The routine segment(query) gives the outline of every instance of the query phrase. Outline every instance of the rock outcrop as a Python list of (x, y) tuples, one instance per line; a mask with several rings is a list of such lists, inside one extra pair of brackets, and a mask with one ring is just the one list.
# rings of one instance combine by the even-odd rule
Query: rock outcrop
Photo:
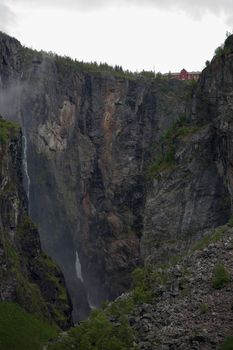
[(18, 303), (28, 311), (36, 314), (43, 318), (55, 323), (60, 327), (64, 329), (68, 328), (71, 324), (71, 307), (65, 287), (63, 275), (58, 267), (46, 254), (42, 253), (37, 229), (28, 216), (27, 201), (26, 195), (23, 187), (22, 164), (22, 137), (20, 129), (17, 125), (0, 118), (0, 281), (0, 301), (12, 301)]

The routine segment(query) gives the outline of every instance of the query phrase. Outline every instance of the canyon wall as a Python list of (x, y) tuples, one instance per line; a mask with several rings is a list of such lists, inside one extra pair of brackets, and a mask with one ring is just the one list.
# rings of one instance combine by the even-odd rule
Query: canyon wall
[(216, 58), (204, 72), (196, 88), (183, 81), (171, 81), (158, 77), (154, 79), (122, 76), (85, 66), (71, 60), (24, 48), (15, 40), (1, 33), (0, 40), (1, 57), (0, 66), (1, 85), (0, 112), (8, 119), (16, 120), (21, 123), (27, 148), (26, 157), (25, 185), (28, 194), (30, 214), (39, 229), (43, 250), (57, 262), (63, 271), (74, 309), (73, 316), (75, 320), (83, 318), (91, 308), (100, 306), (102, 300), (115, 298), (130, 286), (130, 272), (143, 261), (149, 263), (164, 260), (188, 248), (191, 243), (201, 237), (205, 230), (227, 222), (231, 214), (231, 158), (230, 154), (231, 132), (231, 99), (232, 59), (230, 53)]

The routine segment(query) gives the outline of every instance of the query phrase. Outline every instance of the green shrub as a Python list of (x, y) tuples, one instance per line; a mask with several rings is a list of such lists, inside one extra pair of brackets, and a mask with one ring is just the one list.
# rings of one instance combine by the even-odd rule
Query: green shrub
[(128, 297), (124, 299), (120, 299), (114, 302), (109, 304), (106, 308), (105, 312), (109, 317), (113, 315), (114, 316), (120, 319), (120, 318), (124, 317), (123, 318), (128, 315), (133, 311), (134, 307), (134, 303), (132, 297), (128, 296), (130, 297)]
[(220, 348), (220, 350), (233, 350), (233, 337), (230, 337), (226, 338), (226, 339), (223, 344)]
[(148, 289), (142, 286), (140, 287), (136, 287), (133, 291), (133, 296), (132, 294), (134, 304), (139, 305), (144, 303), (148, 303), (152, 302), (152, 292)]
[(9, 137), (15, 137), (19, 131), (19, 126), (15, 123), (5, 120), (0, 117), (0, 144), (6, 144), (7, 141)]
[[(199, 130), (200, 126), (196, 125), (191, 125), (187, 120), (185, 116), (181, 116), (170, 128), (166, 130), (161, 139), (162, 146), (160, 152), (160, 153), (153, 163), (150, 166), (147, 172), (147, 176), (150, 178), (159, 177), (161, 172), (168, 171), (172, 170), (175, 164), (175, 141), (177, 138), (181, 138), (194, 133)], [(190, 85), (190, 89), (193, 89), (195, 87), (192, 85)]]
[(51, 350), (59, 349), (68, 350), (72, 348), (82, 350), (130, 350), (134, 349), (133, 342), (134, 337), (132, 329), (130, 327), (126, 318), (123, 318), (116, 324), (110, 321), (108, 317), (103, 310), (94, 310), (91, 314), (88, 320), (84, 321), (78, 326), (72, 329), (68, 332), (68, 336), (56, 344), (52, 344), (48, 346), (48, 349)]
[(161, 154), (150, 166), (148, 170), (148, 176), (149, 178), (158, 177), (160, 173), (169, 170), (171, 170), (173, 166), (175, 163), (175, 148), (173, 145), (169, 145), (167, 149), (166, 153)]
[(231, 51), (229, 47), (227, 45), (224, 44), (220, 45), (220, 46), (216, 48), (215, 53), (215, 57), (220, 57), (226, 54), (232, 53), (231, 52)]
[(229, 282), (230, 282), (230, 275), (226, 268), (225, 268), (223, 264), (218, 264), (215, 268), (213, 274), (213, 283), (212, 281), (213, 288), (217, 289), (221, 289), (223, 286)]
[(133, 292), (132, 297), (135, 304), (148, 303), (152, 302), (154, 288), (158, 285), (162, 285), (166, 283), (167, 279), (167, 273), (165, 268), (164, 270), (161, 266), (157, 267), (153, 266), (155, 267), (145, 267), (137, 268), (134, 270), (132, 275), (133, 279)]
[(216, 228), (211, 235), (206, 235), (195, 243), (192, 249), (193, 251), (200, 250), (201, 250), (208, 246), (209, 244), (214, 243), (220, 241), (226, 231), (226, 226), (221, 226), (217, 228)]
[(174, 255), (169, 258), (169, 263), (173, 266), (179, 263), (182, 259), (182, 255)]
[(233, 227), (233, 217), (232, 215), (228, 222), (228, 225), (231, 227)]
[(207, 304), (201, 304), (200, 307), (200, 313), (202, 314), (206, 314), (209, 308)]
[[(186, 117), (184, 115), (177, 119), (177, 120), (164, 134), (162, 138), (165, 141), (172, 141), (172, 139), (173, 139), (191, 134), (199, 130), (200, 127), (199, 126), (190, 124)], [(194, 89), (194, 85), (190, 85), (190, 89)]]
[(215, 56), (218, 57), (219, 57), (224, 54), (224, 50), (223, 45), (221, 45), (215, 49)]

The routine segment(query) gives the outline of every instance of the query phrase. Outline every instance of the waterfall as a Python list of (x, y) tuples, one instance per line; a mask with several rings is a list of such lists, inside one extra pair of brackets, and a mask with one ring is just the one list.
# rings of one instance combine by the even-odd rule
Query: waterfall
[(95, 310), (98, 308), (92, 304), (90, 300), (89, 295), (87, 295), (87, 298), (89, 306), (91, 310)]
[(23, 166), (25, 178), (25, 188), (28, 200), (29, 200), (30, 190), (30, 178), (28, 172), (27, 154), (27, 140), (26, 136), (24, 136), (22, 137), (23, 141)]
[[(82, 269), (78, 253), (76, 250), (76, 257), (75, 266), (77, 278), (83, 283), (84, 286), (84, 282), (82, 274)], [(96, 309), (96, 308), (92, 303), (88, 294), (87, 292), (87, 299), (90, 309)]]
[(83, 279), (81, 265), (78, 253), (76, 250), (76, 259), (75, 266), (77, 277), (77, 278), (83, 282), (84, 282)]

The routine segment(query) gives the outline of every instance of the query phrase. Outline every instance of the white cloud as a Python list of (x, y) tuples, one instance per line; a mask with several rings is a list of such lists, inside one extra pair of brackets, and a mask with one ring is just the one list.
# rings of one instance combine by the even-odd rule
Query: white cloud
[[(9, 27), (11, 35), (17, 37), (24, 45), (55, 52), (85, 61), (100, 61), (112, 64), (119, 64), (126, 68), (133, 70), (153, 69), (165, 72), (169, 70), (179, 70), (183, 67), (190, 70), (201, 69), (207, 59), (211, 59), (214, 49), (224, 41), (226, 31), (232, 31), (233, 16), (226, 16), (233, 13), (233, 0), (223, 0), (138, 0), (0, 0), (0, 24)], [(12, 10), (17, 18), (17, 26), (13, 22)]]
[(15, 16), (12, 10), (6, 5), (5, 1), (1, 0), (0, 1), (0, 29), (6, 31), (7, 31), (10, 26), (15, 22)]
[(231, 0), (186, 0), (142, 0), (75, 0), (11, 0), (16, 3), (28, 4), (28, 6), (43, 7), (48, 7), (56, 9), (58, 6), (67, 10), (71, 9), (82, 10), (95, 10), (100, 9), (104, 7), (110, 7), (112, 6), (117, 7), (122, 6), (126, 7), (135, 6), (145, 7), (150, 6), (159, 9), (163, 9), (180, 10), (185, 12), (190, 15), (198, 18), (206, 12), (210, 12), (215, 14), (224, 13), (226, 16), (233, 11), (233, 1)]
[(6, 28), (12, 24), (15, 19), (14, 8), (21, 6), (29, 10), (42, 9), (44, 10), (49, 9), (55, 10), (60, 9), (68, 11), (87, 12), (102, 10), (105, 8), (115, 8), (119, 7), (128, 8), (137, 7), (142, 8), (146, 8), (150, 7), (155, 9), (175, 12), (180, 11), (196, 19), (200, 19), (208, 13), (211, 13), (220, 16), (224, 15), (226, 24), (233, 27), (233, 1), (231, 0), (175, 0), (106, 0), (32, 0), (0, 0), (0, 28)]

